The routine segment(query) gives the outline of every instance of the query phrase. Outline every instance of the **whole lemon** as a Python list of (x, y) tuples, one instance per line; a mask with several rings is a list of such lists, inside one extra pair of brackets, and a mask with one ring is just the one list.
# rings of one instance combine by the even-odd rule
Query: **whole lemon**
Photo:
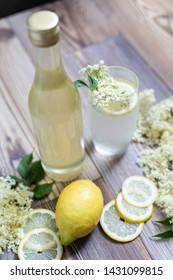
[(64, 188), (59, 197), (56, 206), (56, 223), (59, 230), (60, 238), (62, 245), (67, 246), (75, 240), (79, 238), (83, 237), (87, 235), (95, 228), (98, 223), (100, 219), (103, 208), (103, 196), (101, 190), (92, 181), (88, 180), (79, 180), (70, 184)]

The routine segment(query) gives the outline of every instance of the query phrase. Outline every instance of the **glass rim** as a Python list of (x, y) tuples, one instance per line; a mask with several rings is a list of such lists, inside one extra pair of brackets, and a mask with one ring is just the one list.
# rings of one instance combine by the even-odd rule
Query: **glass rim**
[(139, 80), (137, 76), (134, 72), (127, 68), (122, 66), (118, 66), (117, 64), (117, 66), (112, 65), (108, 66), (110, 69), (119, 69), (127, 71), (127, 72), (135, 78), (136, 82), (135, 88), (136, 86), (135, 91), (138, 91), (139, 85)]

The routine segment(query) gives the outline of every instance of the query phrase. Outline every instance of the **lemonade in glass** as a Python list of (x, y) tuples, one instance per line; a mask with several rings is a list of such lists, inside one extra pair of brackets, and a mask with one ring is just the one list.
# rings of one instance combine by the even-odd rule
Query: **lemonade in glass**
[[(82, 69), (81, 73), (85, 82), (89, 76), (90, 91), (89, 89), (88, 112), (88, 117), (91, 135), (96, 150), (103, 155), (114, 156), (119, 156), (125, 152), (130, 142), (131, 142), (137, 121), (139, 108), (138, 85), (138, 77), (132, 72), (125, 68), (117, 66), (106, 66), (102, 60), (100, 63), (93, 66), (88, 66)], [(92, 88), (92, 83), (95, 86)]]

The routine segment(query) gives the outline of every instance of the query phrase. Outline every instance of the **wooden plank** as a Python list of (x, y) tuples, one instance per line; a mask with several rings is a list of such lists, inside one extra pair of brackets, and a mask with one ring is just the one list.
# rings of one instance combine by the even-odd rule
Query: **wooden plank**
[(1, 78), (6, 86), (8, 93), (4, 95), (9, 105), (14, 111), (19, 113), (21, 117), (20, 116), (19, 120), (24, 122), (28, 126), (27, 133), (31, 133), (31, 122), (28, 109), (27, 102), (28, 98), (28, 94), (30, 90), (34, 76), (34, 68), (29, 58), (24, 49), (20, 44), (19, 40), (15, 36), (9, 25), (5, 20), (0, 20), (0, 29), (4, 31), (1, 37), (0, 48), (0, 58), (1, 64), (0, 66)]
[(162, 0), (155, 1), (151, 0), (129, 0), (115, 1), (111, 0), (113, 1), (109, 1), (108, 9), (111, 14), (116, 13), (116, 17), (112, 20), (112, 24), (116, 26), (121, 33), (125, 36), (135, 49), (158, 75), (167, 83), (169, 87), (173, 90), (172, 78), (173, 64), (173, 39), (172, 35), (173, 25), (173, 9), (172, 2), (169, 0), (162, 1)]
[(27, 33), (26, 20), (30, 13), (40, 9), (49, 9), (57, 12), (60, 18), (61, 32), (61, 39), (63, 52), (72, 52), (83, 47), (100, 41), (109, 37), (114, 36), (120, 32), (126, 37), (136, 50), (157, 74), (173, 89), (172, 81), (173, 61), (173, 40), (172, 36), (173, 24), (173, 9), (171, 0), (162, 1), (162, 0), (155, 1), (151, 0), (120, 0), (122, 1), (114, 0), (105, 1), (103, 0), (89, 0), (85, 1), (79, 0), (66, 0), (42, 6), (41, 8), (33, 9), (31, 11), (9, 17), (9, 22), (27, 50), (32, 55), (32, 48), (29, 42)]
[(53, 11), (57, 13), (60, 19), (61, 37), (62, 51), (66, 53), (72, 52), (83, 47), (94, 43), (100, 41), (113, 34), (117, 34), (117, 29), (115, 25), (113, 27), (109, 22), (109, 11), (105, 6), (109, 5), (109, 2), (107, 3), (101, 0), (99, 5), (98, 1), (86, 0), (88, 1), (78, 0), (62, 0), (64, 1), (55, 2), (38, 7), (25, 12), (8, 17), (8, 20), (12, 28), (17, 35), (20, 39), (25, 47), (28, 53), (33, 57), (32, 48), (28, 38), (26, 22), (28, 17), (31, 13), (41, 9), (47, 9)]
[[(170, 90), (164, 85), (160, 79), (141, 58), (130, 45), (121, 35), (115, 38), (111, 38), (108, 40), (88, 47), (76, 52), (76, 57), (73, 55), (66, 60), (66, 67), (69, 69), (72, 64), (75, 71), (73, 75), (75, 79), (78, 71), (84, 65), (97, 63), (101, 59), (105, 60), (105, 63), (109, 65), (121, 65), (130, 69), (136, 73), (139, 78), (141, 90), (145, 88), (153, 88), (156, 92), (156, 99), (158, 101), (171, 96)], [(88, 129), (85, 129), (85, 134), (87, 151), (94, 162), (108, 187), (111, 189), (114, 196), (119, 192), (122, 184), (126, 177), (142, 173), (142, 170), (136, 164), (137, 154), (144, 148), (141, 144), (132, 143), (125, 155), (118, 159), (107, 158), (98, 154), (93, 147), (90, 134)], [(144, 236), (142, 233), (141, 239), (153, 259), (172, 259), (173, 255), (173, 245), (168, 241), (157, 242), (150, 239), (151, 236), (154, 235), (157, 229), (155, 227), (152, 223), (152, 221), (163, 218), (162, 212), (156, 210), (151, 220), (147, 222), (144, 231)], [(85, 105), (84, 119), (87, 118), (86, 110), (87, 100), (87, 95), (83, 93), (83, 101)]]
[(6, 88), (4, 84), (3, 86), (2, 80), (0, 78), (0, 107), (1, 105), (0, 114), (1, 123), (0, 136), (0, 173), (5, 175), (12, 174), (16, 174), (16, 164), (19, 159), (20, 158), (24, 155), (25, 151), (30, 150), (31, 150), (31, 146), (29, 141), (26, 139), (26, 135), (24, 131), (20, 126), (16, 120), (13, 113), (8, 106), (3, 98), (3, 94), (7, 93), (6, 92)]
[[(13, 31), (20, 40), (25, 49), (32, 59), (33, 60), (34, 60), (32, 44), (31, 43), (28, 36), (27, 24), (27, 20), (31, 13), (39, 10), (44, 9), (52, 10), (52, 7), (55, 5), (51, 3), (52, 4), (47, 4), (40, 6), (42, 7), (38, 7), (28, 10), (27, 10), (21, 13), (18, 13), (14, 15), (7, 17), (6, 19), (8, 22), (10, 26), (10, 29), (13, 30)], [(20, 29), (19, 27), (20, 25)]]

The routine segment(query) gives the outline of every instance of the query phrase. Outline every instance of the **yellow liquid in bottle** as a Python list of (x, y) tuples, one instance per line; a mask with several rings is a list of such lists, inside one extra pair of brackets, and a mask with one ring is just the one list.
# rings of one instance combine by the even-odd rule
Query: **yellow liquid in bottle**
[[(83, 167), (84, 155), (84, 147), (83, 132), (81, 111), (80, 98), (78, 91), (75, 88), (71, 80), (62, 72), (58, 69), (51, 71), (46, 71), (37, 69), (37, 74), (29, 96), (29, 107), (41, 157), (42, 165), (48, 176), (57, 181), (65, 181), (73, 179), (81, 173)], [(41, 77), (41, 82), (38, 78)]]

